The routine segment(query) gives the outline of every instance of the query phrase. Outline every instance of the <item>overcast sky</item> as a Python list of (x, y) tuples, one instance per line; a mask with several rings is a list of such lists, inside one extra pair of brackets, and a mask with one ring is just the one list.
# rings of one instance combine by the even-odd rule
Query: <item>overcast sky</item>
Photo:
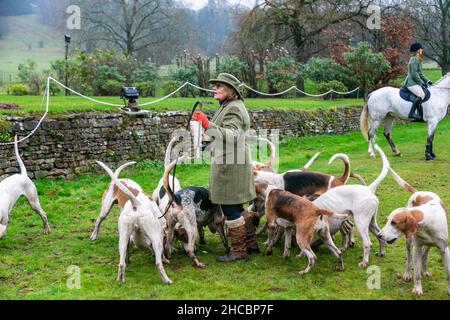
[[(208, 2), (208, 0), (180, 0), (188, 6), (195, 10), (197, 10), (203, 8)], [(239, 4), (251, 7), (255, 4), (255, 0), (228, 0), (229, 3), (234, 4)]]

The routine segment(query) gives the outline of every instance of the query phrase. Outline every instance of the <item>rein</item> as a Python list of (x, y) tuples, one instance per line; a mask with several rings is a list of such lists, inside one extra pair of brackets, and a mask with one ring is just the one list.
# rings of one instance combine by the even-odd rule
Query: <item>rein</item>
[[(196, 110), (198, 107), (203, 105), (202, 102), (198, 101), (194, 106), (191, 113), (190, 114), (188, 122), (186, 128), (187, 132), (189, 129), (190, 123)], [(160, 217), (157, 219), (161, 219), (164, 218), (167, 214), (170, 208), (173, 205), (174, 199), (173, 197), (168, 205), (167, 205), (165, 213)], [(178, 157), (177, 157), (174, 168), (173, 175), (173, 182), (172, 184), (174, 187), (175, 183), (176, 172), (178, 161)]]

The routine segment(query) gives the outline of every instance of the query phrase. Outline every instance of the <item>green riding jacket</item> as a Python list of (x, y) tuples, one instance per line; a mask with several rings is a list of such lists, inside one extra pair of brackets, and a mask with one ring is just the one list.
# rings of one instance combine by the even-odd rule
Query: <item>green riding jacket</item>
[(429, 80), (428, 80), (422, 72), (422, 64), (421, 64), (416, 56), (412, 56), (410, 59), (408, 67), (408, 75), (404, 83), (403, 84), (404, 87), (410, 87), (416, 85), (423, 86), (423, 85), (428, 83)]

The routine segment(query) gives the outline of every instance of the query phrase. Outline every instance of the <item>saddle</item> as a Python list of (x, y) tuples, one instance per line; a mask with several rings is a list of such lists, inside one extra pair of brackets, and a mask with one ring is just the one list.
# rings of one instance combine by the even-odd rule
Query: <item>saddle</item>
[[(413, 103), (416, 98), (416, 96), (412, 93), (405, 87), (402, 86), (400, 89), (400, 97), (406, 101)], [(431, 96), (431, 94), (427, 87), (428, 86), (422, 86), (423, 91), (424, 89), (425, 96), (424, 100), (421, 102), (425, 102), (429, 100)]]

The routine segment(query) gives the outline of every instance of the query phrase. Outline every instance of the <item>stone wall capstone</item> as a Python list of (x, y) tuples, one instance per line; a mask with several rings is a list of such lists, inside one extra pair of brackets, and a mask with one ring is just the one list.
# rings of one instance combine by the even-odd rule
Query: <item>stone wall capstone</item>
[[(80, 174), (99, 170), (93, 160), (116, 164), (128, 161), (138, 161), (146, 159), (160, 160), (164, 159), (165, 149), (172, 137), (174, 130), (186, 127), (189, 116), (189, 112), (167, 112), (161, 113), (152, 112), (138, 115), (81, 113), (52, 116), (44, 120), (40, 129), (28, 140), (20, 144), (20, 151), (30, 178), (59, 177), (71, 179)], [(253, 130), (263, 130), (280, 129), (280, 138), (293, 137), (301, 137), (320, 134), (338, 134), (359, 129), (360, 107), (342, 108), (310, 111), (294, 110), (249, 110)], [(0, 151), (0, 180), (19, 171), (12, 146), (1, 146)], [(30, 133), (38, 123), (38, 117), (28, 116), (26, 117), (9, 117), (3, 118), (11, 123), (11, 134), (23, 137)], [(212, 117), (215, 110), (211, 110), (206, 113)]]

